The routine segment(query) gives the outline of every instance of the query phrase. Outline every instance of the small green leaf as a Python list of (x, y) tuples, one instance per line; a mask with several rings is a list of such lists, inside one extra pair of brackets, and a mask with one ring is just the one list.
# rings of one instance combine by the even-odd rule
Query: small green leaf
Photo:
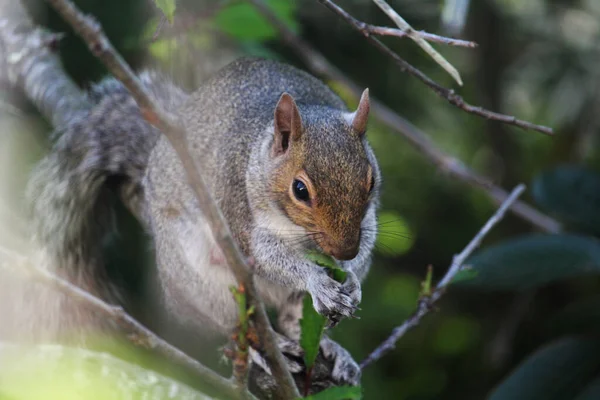
[(304, 399), (317, 400), (360, 400), (362, 397), (362, 390), (360, 386), (339, 386), (335, 387), (331, 387), (320, 392), (314, 395), (309, 396)]
[(600, 275), (600, 241), (591, 237), (569, 234), (548, 235), (544, 234), (535, 234), (515, 238), (484, 249), (469, 259), (466, 264), (471, 266), (476, 275), (465, 280), (464, 275), (452, 283), (458, 286), (481, 289), (510, 290), (522, 290), (541, 286), (556, 281), (568, 278), (593, 275)]
[(326, 323), (326, 318), (316, 312), (313, 306), (311, 296), (306, 294), (303, 301), (303, 315), (300, 321), (301, 332), (300, 343), (301, 346), (304, 351), (304, 362), (308, 370), (313, 366), (319, 351), (319, 347), (321, 339)]
[(176, 8), (176, 4), (175, 0), (155, 0), (155, 3), (157, 7), (161, 10), (170, 23), (173, 23), (173, 19), (175, 10)]
[(478, 274), (479, 273), (470, 266), (463, 266), (463, 267), (454, 277), (451, 281), (450, 283), (457, 283), (463, 281), (467, 281), (475, 278)]
[(564, 338), (542, 348), (528, 358), (503, 382), (495, 389), (488, 400), (560, 400), (571, 399), (582, 386), (595, 378), (600, 365), (600, 341), (592, 339), (576, 338)]
[(431, 294), (432, 282), (433, 272), (433, 268), (430, 264), (427, 269), (427, 272), (425, 280), (421, 282), (421, 288), (420, 297), (430, 296)]
[(338, 267), (334, 259), (331, 257), (322, 253), (314, 251), (312, 251), (306, 254), (306, 258), (315, 263), (321, 266), (330, 268), (334, 269)]
[(347, 274), (347, 272), (338, 267), (334, 268), (330, 268), (329, 271), (331, 277), (336, 281), (342, 283), (346, 280)]
[(313, 251), (306, 254), (306, 258), (312, 262), (316, 263), (316, 264), (325, 268), (329, 271), (331, 277), (338, 282), (342, 283), (346, 280), (347, 272), (341, 269), (337, 264), (333, 258), (320, 252)]

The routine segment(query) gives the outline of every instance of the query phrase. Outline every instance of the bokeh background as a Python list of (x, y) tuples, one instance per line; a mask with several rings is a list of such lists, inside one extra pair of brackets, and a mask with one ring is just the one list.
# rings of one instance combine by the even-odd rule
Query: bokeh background
[[(569, 189), (588, 202), (581, 220), (587, 221), (586, 237), (599, 233), (600, 185), (594, 174), (600, 167), (600, 3), (596, 0), (472, 0), (462, 29), (450, 26), (442, 17), (445, 4), (440, 0), (398, 0), (389, 2), (414, 28), (476, 41), (480, 47), (472, 49), (433, 45), (459, 69), (465, 85), (457, 90), (468, 102), (555, 128), (554, 138), (466, 114), (447, 103), (418, 81), (401, 70), (341, 20), (314, 0), (274, 0), (267, 2), (288, 26), (354, 81), (427, 134), (439, 148), (508, 191), (521, 181), (529, 185), (569, 164), (574, 172), (554, 188), (556, 196)], [(363, 382), (365, 399), (482, 399), (532, 353), (564, 334), (594, 334), (600, 325), (592, 316), (600, 314), (599, 279), (593, 276), (547, 279), (548, 284), (516, 285), (475, 285), (451, 288), (434, 312), (399, 342), (395, 350), (365, 370)], [(332, 335), (360, 361), (414, 310), (428, 264), (433, 266), (434, 279), (440, 279), (455, 254), (459, 253), (497, 207), (482, 191), (441, 172), (397, 133), (372, 118), (368, 135), (383, 169), (382, 227), (373, 266), (363, 289), (361, 319), (342, 322)], [(178, 1), (173, 25), (164, 24), (153, 2), (145, 0), (80, 0), (75, 2), (85, 11), (95, 15), (118, 50), (135, 69), (154, 67), (166, 72), (191, 91), (219, 67), (244, 54), (280, 59), (304, 68), (304, 64), (251, 5), (243, 1)], [(0, 175), (3, 218), (12, 218), (0, 231), (2, 243), (12, 243), (25, 228), (16, 211), (24, 209), (22, 190), (30, 167), (49, 148), (50, 128), (27, 102), (6, 89), (2, 93), (3, 132), (0, 138)], [(29, 1), (38, 23), (67, 34), (60, 44), (60, 53), (68, 73), (83, 87), (102, 78), (106, 73), (83, 44), (45, 4)], [(148, 247), (135, 221), (123, 212), (120, 233), (108, 247), (111, 271), (138, 294), (145, 260), (140, 254)], [(451, 78), (413, 43), (406, 39), (382, 38), (385, 43), (418, 68), (447, 87), (456, 87)], [(509, 213), (503, 222), (485, 239), (482, 249), (535, 231), (534, 227)], [(337, 2), (358, 19), (378, 25), (393, 25), (371, 1), (346, 0)], [(532, 269), (532, 277), (551, 273), (553, 258), (549, 257), (504, 266), (509, 271)], [(534, 198), (528, 189), (523, 199), (552, 214), (543, 193)], [(357, 102), (339, 82), (327, 81), (353, 107)], [(567, 323), (560, 313), (569, 306), (579, 318)], [(582, 174), (590, 178), (578, 186), (569, 185)], [(598, 268), (598, 254), (584, 265)], [(595, 363), (588, 378), (600, 371)]]

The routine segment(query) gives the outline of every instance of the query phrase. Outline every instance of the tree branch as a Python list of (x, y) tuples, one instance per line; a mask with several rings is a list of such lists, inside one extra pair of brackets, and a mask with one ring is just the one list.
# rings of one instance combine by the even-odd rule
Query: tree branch
[(54, 287), (76, 302), (90, 307), (107, 318), (115, 322), (135, 337), (134, 344), (147, 346), (163, 356), (193, 371), (199, 379), (217, 390), (227, 398), (241, 399), (240, 393), (234, 384), (190, 357), (155, 334), (124, 311), (121, 307), (108, 304), (104, 301), (64, 279), (60, 278), (49, 271), (32, 265), (27, 258), (4, 248), (0, 248), (0, 254), (4, 260), (0, 263), (0, 267), (9, 268), (11, 272), (25, 274), (31, 279)]
[(453, 65), (451, 64), (439, 53), (422, 37), (384, 0), (371, 0), (385, 13), (389, 16), (396, 25), (407, 33), (408, 37), (416, 43), (420, 47), (437, 63), (453, 77), (461, 87), (463, 83), (459, 73)]
[(35, 28), (22, 6), (20, 1), (10, 0), (0, 0), (0, 80), (8, 84), (12, 87), (21, 87), (26, 96), (56, 128), (71, 122), (86, 112), (91, 106), (86, 95), (62, 71), (60, 61), (53, 51), (61, 35), (49, 33), (39, 28)]
[(92, 17), (83, 15), (69, 0), (47, 0), (87, 43), (92, 53), (98, 57), (112, 74), (124, 84), (138, 104), (145, 118), (162, 131), (173, 147), (181, 161), (187, 176), (188, 182), (198, 201), (198, 205), (208, 221), (214, 236), (239, 284), (243, 284), (250, 302), (255, 306), (255, 319), (256, 327), (272, 371), (279, 384), (279, 392), (284, 399), (300, 397), (291, 375), (287, 369), (282, 355), (278, 348), (274, 333), (262, 302), (259, 298), (255, 287), (253, 277), (237, 244), (233, 238), (223, 215), (213, 199), (194, 159), (189, 151), (186, 132), (173, 116), (168, 114), (154, 103), (131, 69), (112, 46), (102, 31), (101, 27)]
[(395, 343), (408, 331), (419, 324), (421, 320), (433, 307), (445, 292), (447, 287), (455, 277), (464, 267), (464, 263), (474, 250), (480, 246), (482, 240), (489, 232), (504, 216), (507, 210), (510, 206), (521, 194), (525, 189), (525, 185), (520, 184), (512, 191), (510, 195), (491, 218), (487, 222), (463, 250), (462, 252), (454, 256), (453, 261), (445, 276), (440, 280), (435, 289), (431, 294), (423, 296), (418, 302), (417, 309), (404, 323), (393, 330), (391, 335), (362, 361), (360, 365), (362, 369), (376, 361), (395, 347)]
[[(423, 30), (419, 31), (412, 29), (412, 34), (417, 35), (427, 41), (446, 45), (459, 47), (474, 48), (479, 47), (476, 42), (452, 38), (429, 33)], [(405, 30), (401, 29), (365, 24), (363, 28), (371, 34), (382, 36), (392, 36), (400, 38), (404, 38), (409, 37), (409, 33)]]
[[(414, 147), (443, 172), (448, 174), (475, 187), (481, 188), (495, 204), (500, 204), (508, 198), (509, 194), (503, 189), (493, 184), (491, 180), (472, 171), (459, 160), (443, 152), (421, 131), (408, 121), (380, 102), (371, 97), (371, 113), (384, 124), (407, 139)], [(271, 10), (262, 0), (249, 0), (277, 30), (281, 36), (282, 40), (290, 46), (304, 62), (308, 68), (316, 75), (342, 83), (358, 100), (363, 90), (333, 65), (320, 53), (303, 40), (287, 27)], [(540, 230), (552, 233), (558, 233), (561, 229), (560, 223), (523, 202), (517, 201), (511, 205), (511, 211)]]
[(516, 126), (528, 130), (534, 130), (549, 135), (553, 135), (553, 130), (549, 127), (538, 125), (518, 119), (513, 116), (506, 115), (494, 112), (481, 107), (471, 105), (458, 95), (451, 89), (446, 88), (434, 81), (421, 71), (407, 62), (379, 40), (371, 35), (365, 23), (358, 20), (349, 14), (330, 0), (317, 0), (322, 4), (339, 16), (355, 29), (362, 34), (380, 51), (393, 59), (393, 60), (402, 70), (407, 72), (415, 77), (430, 88), (441, 97), (445, 99), (451, 104), (469, 113), (485, 118)]

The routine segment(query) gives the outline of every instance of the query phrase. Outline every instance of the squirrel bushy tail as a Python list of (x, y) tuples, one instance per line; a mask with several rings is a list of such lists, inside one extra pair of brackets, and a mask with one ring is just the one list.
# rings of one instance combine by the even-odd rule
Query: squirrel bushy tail
[[(103, 241), (106, 235), (113, 227), (112, 203), (115, 192), (135, 215), (141, 214), (141, 183), (149, 155), (160, 133), (144, 120), (137, 105), (126, 89), (116, 80), (108, 79), (90, 89), (89, 97), (93, 105), (87, 114), (65, 127), (58, 127), (55, 133), (56, 141), (51, 152), (35, 169), (28, 188), (28, 196), (32, 206), (35, 235), (53, 269), (58, 273), (67, 276), (86, 289), (103, 296), (107, 295), (106, 288), (88, 287), (99, 282), (106, 282), (101, 254)], [(175, 111), (187, 97), (185, 93), (160, 75), (148, 73), (142, 73), (140, 79), (156, 100), (170, 111)]]

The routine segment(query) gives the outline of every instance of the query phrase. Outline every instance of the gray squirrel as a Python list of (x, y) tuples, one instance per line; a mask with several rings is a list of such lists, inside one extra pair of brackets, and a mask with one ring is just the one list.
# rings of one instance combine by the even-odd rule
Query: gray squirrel
[[(178, 116), (187, 130), (190, 149), (242, 252), (253, 259), (256, 283), (264, 304), (277, 310), (281, 345), (298, 340), (303, 293), (311, 294), (316, 311), (328, 317), (332, 325), (353, 314), (361, 300), (361, 283), (367, 273), (375, 242), (380, 170), (365, 135), (369, 109), (368, 89), (364, 92), (356, 112), (349, 111), (341, 99), (319, 80), (293, 67), (275, 61), (244, 58), (231, 63), (189, 95), (159, 75), (144, 72), (139, 78), (158, 103)], [(95, 104), (87, 115), (60, 129), (52, 152), (35, 168), (27, 193), (32, 202), (36, 241), (42, 246), (45, 262), (68, 279), (108, 301), (120, 304), (120, 291), (106, 278), (100, 244), (111, 225), (112, 211), (105, 197), (108, 190), (116, 191), (125, 205), (141, 222), (153, 240), (156, 260), (155, 277), (160, 306), (174, 321), (195, 330), (227, 335), (235, 328), (237, 309), (228, 287), (236, 282), (222, 257), (186, 179), (180, 161), (164, 136), (142, 118), (140, 111), (126, 89), (113, 79), (91, 89), (89, 96)], [(334, 362), (333, 379), (340, 383), (358, 384), (360, 369), (346, 350), (325, 336), (321, 345), (323, 354)], [(97, 324), (87, 313), (62, 300), (49, 315), (65, 319), (61, 324), (53, 322), (54, 327)], [(344, 284), (329, 277), (326, 270), (304, 257), (312, 249), (333, 256), (348, 275)], [(253, 351), (253, 360), (260, 364), (260, 355)]]

